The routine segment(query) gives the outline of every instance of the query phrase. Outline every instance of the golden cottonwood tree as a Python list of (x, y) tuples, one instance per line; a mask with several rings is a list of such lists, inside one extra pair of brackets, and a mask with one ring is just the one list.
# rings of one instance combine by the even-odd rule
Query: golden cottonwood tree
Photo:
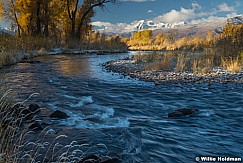
[(104, 7), (106, 3), (114, 3), (117, 1), (115, 0), (84, 0), (84, 1), (80, 7), (79, 2), (79, 0), (66, 0), (68, 14), (70, 21), (71, 25), (70, 36), (73, 40), (73, 38), (79, 39), (81, 38), (82, 30), (82, 29), (89, 28), (89, 26), (91, 19), (94, 15), (95, 13), (94, 9), (95, 7), (99, 7), (103, 8)]
[(83, 34), (87, 33), (86, 31), (90, 30), (91, 28), (90, 22), (95, 13), (94, 10), (95, 7), (99, 7), (103, 8), (106, 3), (113, 3), (117, 0), (83, 0), (85, 1), (77, 0), (6, 0), (4, 9), (5, 13), (5, 17), (11, 21), (17, 28), (19, 35), (44, 36), (48, 37), (49, 36), (61, 37), (65, 36), (77, 39), (81, 39)]
[(0, 20), (2, 20), (3, 10), (3, 4), (2, 0), (0, 2)]

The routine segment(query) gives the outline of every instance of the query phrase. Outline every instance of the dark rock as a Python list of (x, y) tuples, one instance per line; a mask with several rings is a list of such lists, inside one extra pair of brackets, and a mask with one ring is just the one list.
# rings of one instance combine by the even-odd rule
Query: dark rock
[(116, 158), (104, 157), (106, 158), (102, 158), (100, 162), (101, 163), (121, 163), (121, 160), (119, 158), (115, 157)]
[(194, 108), (182, 108), (184, 109), (179, 109), (174, 111), (174, 112), (169, 113), (168, 116), (170, 118), (175, 118), (179, 117), (193, 114), (197, 112), (198, 112), (198, 110)]
[(128, 57), (127, 57), (122, 60), (132, 60)]
[(36, 104), (31, 104), (27, 107), (29, 108), (22, 108), (21, 114), (26, 117), (25, 118), (26, 120), (30, 120), (35, 116), (33, 115), (39, 112), (40, 112), (40, 107)]
[(79, 162), (80, 163), (99, 163), (98, 159), (100, 158), (96, 155), (92, 154), (93, 155), (90, 155), (81, 159)]
[(29, 111), (36, 113), (40, 111), (39, 108), (40, 108), (39, 105), (35, 104), (30, 104), (28, 108)]
[(40, 61), (28, 60), (23, 60), (19, 62), (22, 63), (29, 63), (29, 64), (42, 63)]
[(13, 106), (12, 106), (11, 110), (18, 116), (20, 114), (21, 110), (25, 109), (25, 107), (21, 104), (18, 103), (16, 104)]
[(57, 110), (50, 115), (51, 118), (64, 119), (68, 118), (69, 116), (65, 113), (59, 110)]
[(34, 122), (30, 124), (28, 128), (34, 130), (43, 130), (43, 128), (39, 122), (35, 121)]

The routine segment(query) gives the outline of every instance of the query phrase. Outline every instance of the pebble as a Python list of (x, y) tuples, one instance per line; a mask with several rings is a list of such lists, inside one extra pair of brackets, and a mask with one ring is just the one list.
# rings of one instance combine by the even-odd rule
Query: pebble
[(238, 73), (230, 73), (226, 71), (219, 68), (215, 68), (213, 72), (201, 75), (195, 74), (188, 72), (168, 72), (160, 70), (158, 71), (145, 71), (144, 69), (144, 65), (135, 63), (134, 62), (131, 58), (130, 60), (126, 58), (125, 60), (111, 61), (108, 62), (102, 65), (106, 68), (105, 69), (122, 74), (123, 75), (127, 75), (133, 78), (137, 78), (141, 80), (152, 82), (156, 83), (156, 85), (161, 84), (179, 84), (190, 83), (201, 84), (206, 83), (211, 84), (215, 83), (226, 84), (243, 84), (243, 71), (242, 71)]

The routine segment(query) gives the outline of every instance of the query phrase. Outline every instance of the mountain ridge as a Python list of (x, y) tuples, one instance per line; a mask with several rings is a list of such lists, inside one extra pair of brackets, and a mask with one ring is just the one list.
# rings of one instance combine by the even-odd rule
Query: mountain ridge
[(153, 31), (153, 35), (155, 35), (159, 33), (169, 33), (173, 32), (176, 36), (177, 38), (181, 38), (187, 36), (196, 36), (201, 38), (206, 36), (208, 31), (212, 31), (214, 34), (218, 34), (222, 32), (223, 29), (227, 23), (231, 23), (235, 25), (243, 24), (243, 14), (230, 18), (221, 19), (213, 22), (201, 22), (196, 24), (192, 24), (185, 22), (174, 23), (172, 24), (162, 22), (156, 23), (151, 20), (142, 20), (131, 23), (129, 28), (124, 32), (118, 33), (120, 32), (106, 32), (102, 31), (107, 35), (118, 35), (122, 37), (129, 37), (135, 32), (143, 30), (151, 30)]

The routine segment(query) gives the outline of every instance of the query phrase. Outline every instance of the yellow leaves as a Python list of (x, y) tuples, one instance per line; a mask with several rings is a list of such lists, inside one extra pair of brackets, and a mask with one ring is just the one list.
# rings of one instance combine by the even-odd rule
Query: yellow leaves
[(162, 33), (160, 33), (156, 35), (154, 42), (155, 45), (162, 45), (165, 39)]
[(133, 36), (129, 42), (128, 40), (128, 44), (133, 46), (136, 45), (134, 46), (139, 45), (150, 45), (152, 42), (152, 30), (142, 30), (144, 31), (139, 31), (134, 33)]
[(2, 17), (3, 15), (3, 8), (4, 6), (2, 0), (0, 0), (0, 21), (4, 18)]

